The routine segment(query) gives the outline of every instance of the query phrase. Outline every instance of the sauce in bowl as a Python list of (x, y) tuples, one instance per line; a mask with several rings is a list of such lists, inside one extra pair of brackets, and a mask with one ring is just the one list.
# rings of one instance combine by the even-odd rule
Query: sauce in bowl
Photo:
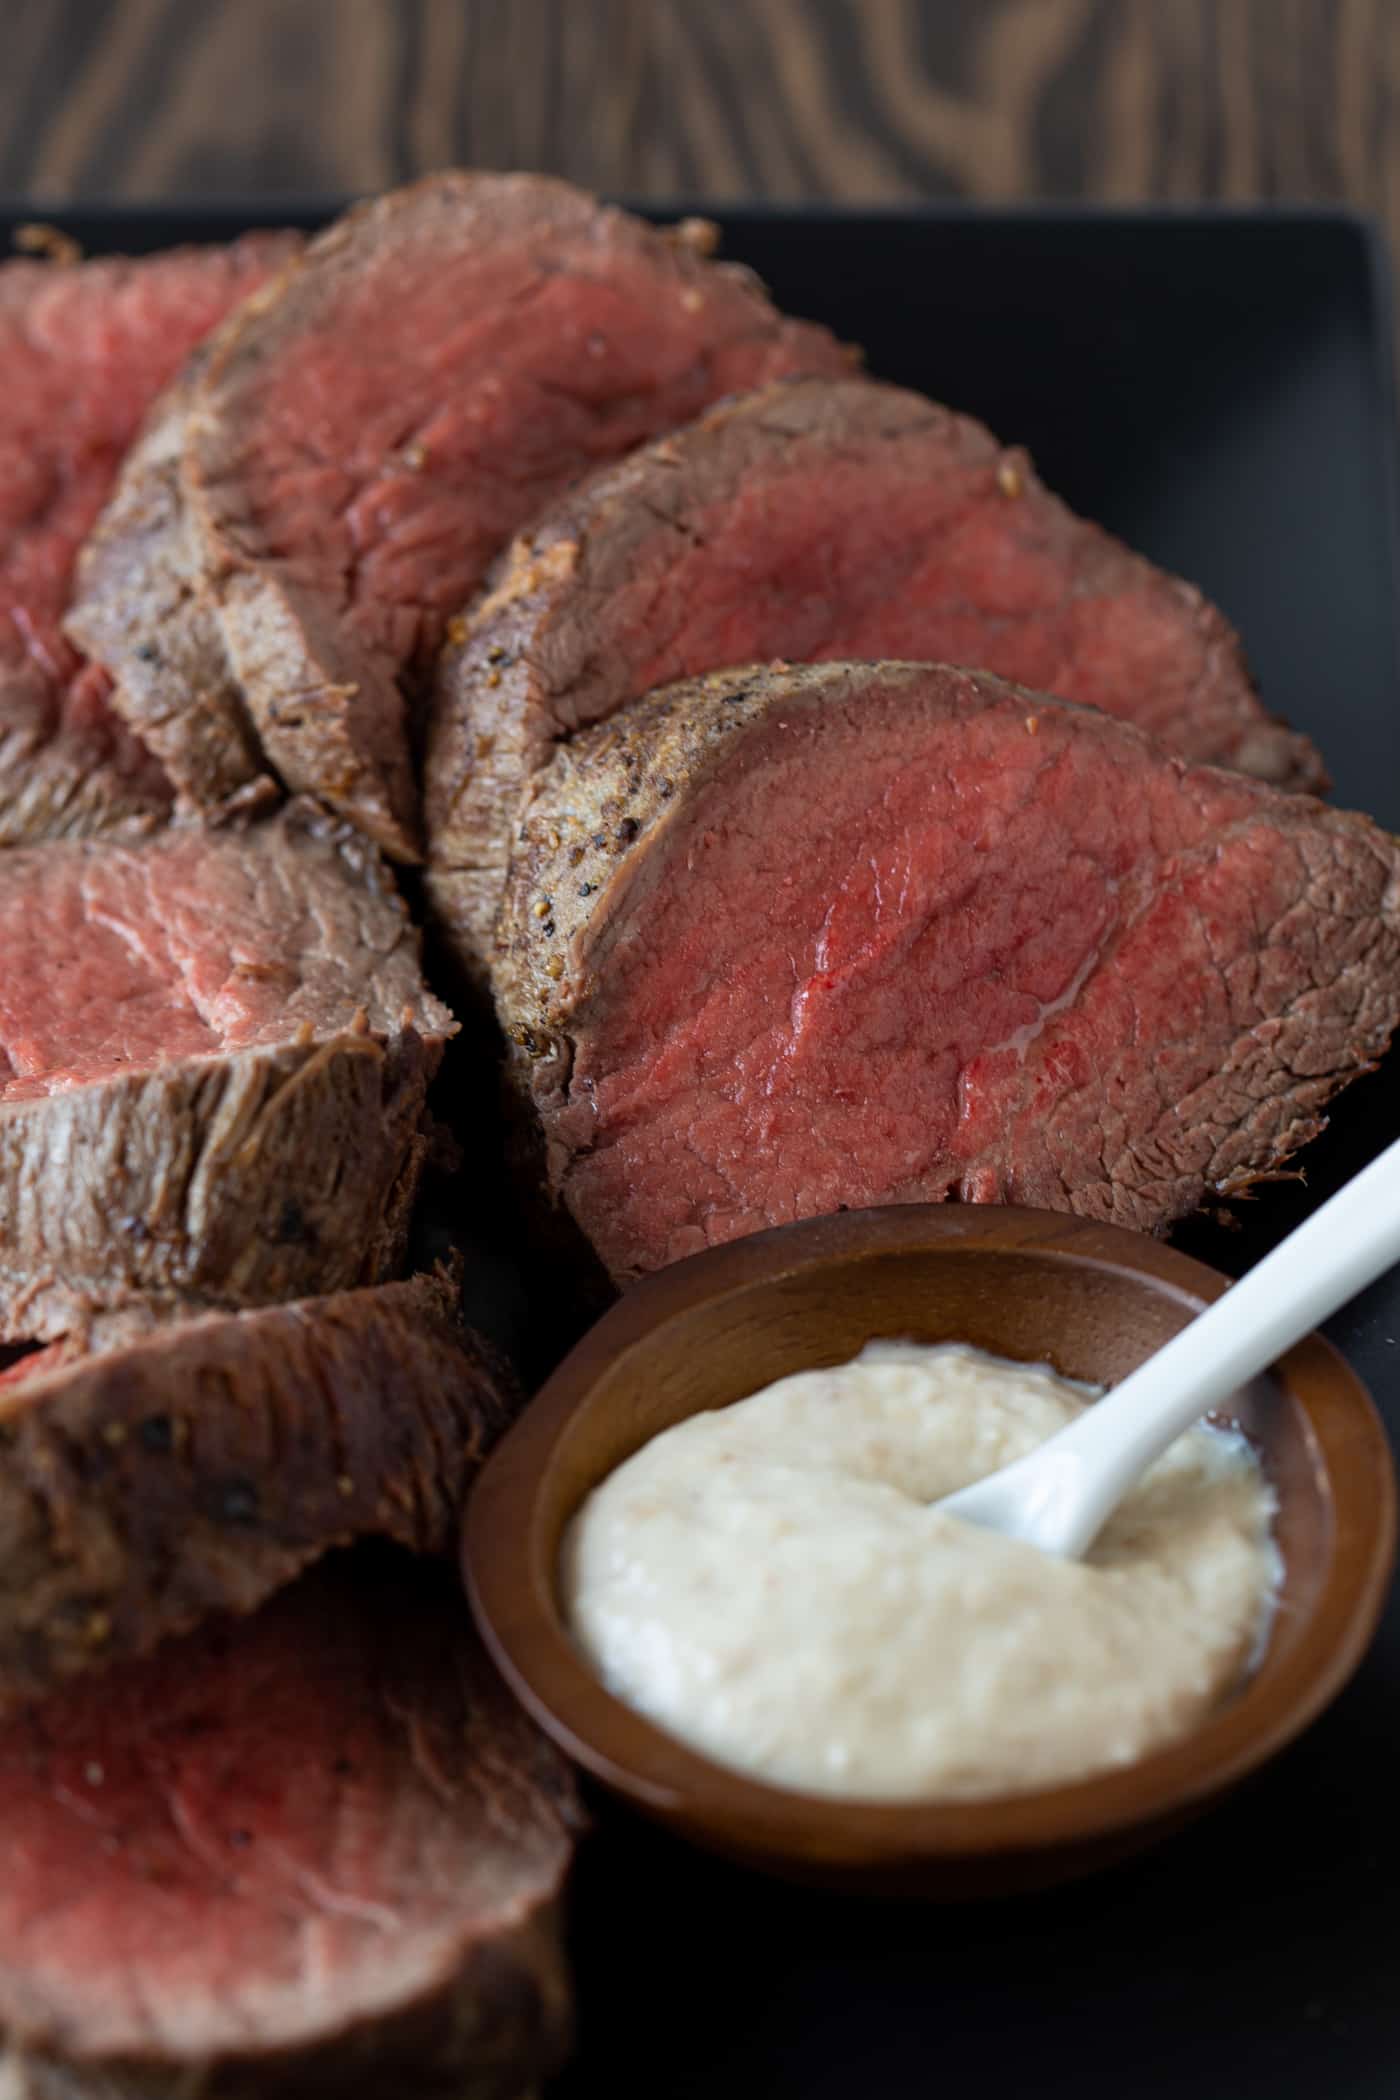
[(1097, 1397), (1097, 1390), (966, 1346), (874, 1341), (847, 1365), (796, 1374), (726, 1408), (695, 1415), (658, 1435), (594, 1489), (562, 1540), (562, 1593), (573, 1637), (612, 1693), (716, 1760), (777, 1785), (855, 1798), (957, 1800), (1039, 1789), (1130, 1763), (1188, 1732), (1243, 1679), (1265, 1636), (1281, 1570), (1271, 1531), (1275, 1498), (1243, 1436), (1201, 1424), (1144, 1474), (1082, 1562), (1061, 1562), (932, 1508), (940, 1498), (1034, 1449)]

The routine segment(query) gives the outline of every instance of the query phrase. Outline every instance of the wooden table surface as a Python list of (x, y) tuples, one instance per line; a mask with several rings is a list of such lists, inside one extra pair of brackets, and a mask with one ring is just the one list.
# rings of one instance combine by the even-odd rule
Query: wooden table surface
[(43, 200), (366, 190), (448, 162), (538, 168), (637, 197), (1223, 199), (1340, 199), (1378, 212), (1400, 238), (1400, 0), (1, 0), (0, 191)]

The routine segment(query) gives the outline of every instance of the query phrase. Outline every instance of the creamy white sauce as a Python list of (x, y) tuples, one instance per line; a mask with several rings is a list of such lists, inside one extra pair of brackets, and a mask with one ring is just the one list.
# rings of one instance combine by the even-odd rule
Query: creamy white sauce
[(1154, 1465), (1108, 1523), (1085, 1562), (1062, 1562), (941, 1513), (930, 1504), (1035, 1448), (1097, 1396), (1041, 1367), (1009, 1363), (970, 1348), (880, 1341), (845, 1366), (793, 1375), (732, 1406), (693, 1417), (654, 1439), (595, 1489), (566, 1533), (560, 1572), (572, 1634), (612, 1692), (718, 1761), (778, 1784), (851, 1797), (967, 1798), (1033, 1789), (1127, 1764), (1188, 1731), (1245, 1673), (1264, 1636), (1281, 1568), (1270, 1530), (1276, 1502), (1243, 1437), (1198, 1426)]

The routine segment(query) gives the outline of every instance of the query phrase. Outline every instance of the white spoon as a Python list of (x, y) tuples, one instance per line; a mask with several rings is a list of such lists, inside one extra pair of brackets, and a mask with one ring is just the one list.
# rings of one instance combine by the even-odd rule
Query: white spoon
[(1400, 1139), (1348, 1183), (1250, 1272), (1099, 1402), (1031, 1453), (942, 1501), (937, 1507), (964, 1520), (1024, 1541), (1052, 1555), (1073, 1560), (1086, 1552), (1109, 1515), (1143, 1472), (1188, 1427), (1268, 1366), (1319, 1323), (1400, 1259)]

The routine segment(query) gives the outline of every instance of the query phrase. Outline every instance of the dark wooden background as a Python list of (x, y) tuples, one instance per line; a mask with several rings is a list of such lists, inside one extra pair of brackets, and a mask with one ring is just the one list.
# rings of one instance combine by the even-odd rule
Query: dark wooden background
[(1164, 200), (1284, 198), (1346, 201), (1377, 211), (1400, 237), (1400, 0), (0, 0), (0, 191), (52, 199), (361, 190), (449, 161), (555, 170), (597, 187), (643, 196)]

